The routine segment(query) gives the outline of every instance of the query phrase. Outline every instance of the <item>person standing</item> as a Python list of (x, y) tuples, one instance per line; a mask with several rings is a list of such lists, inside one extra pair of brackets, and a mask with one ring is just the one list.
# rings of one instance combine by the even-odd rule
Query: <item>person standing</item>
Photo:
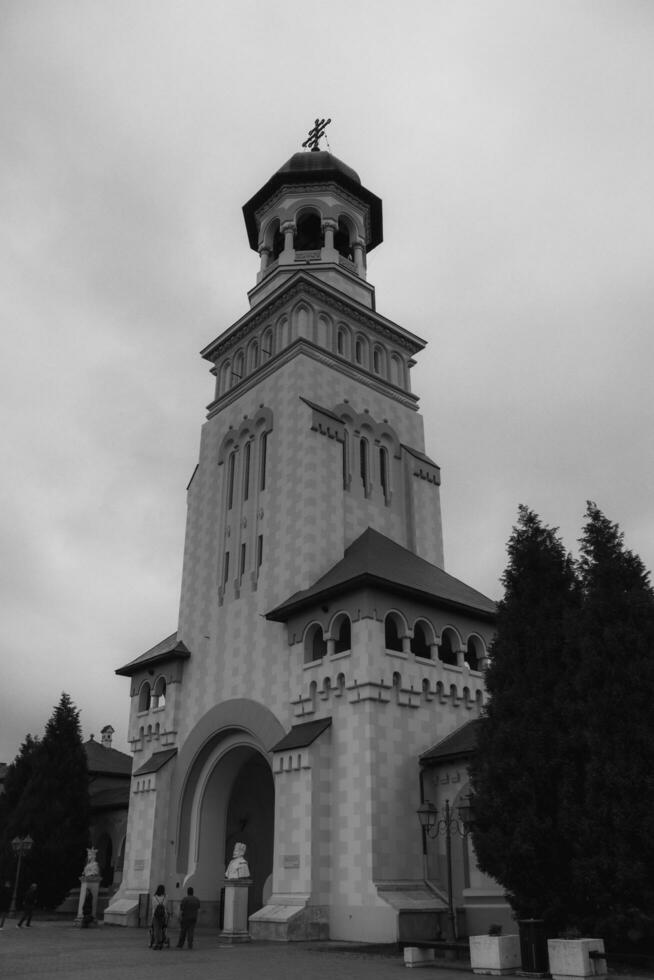
[(18, 928), (22, 927), (24, 923), (26, 927), (31, 927), (31, 921), (36, 901), (37, 883), (32, 883), (28, 888), (23, 898), (22, 909), (22, 914), (21, 918), (17, 924)]
[(0, 929), (4, 928), (5, 919), (10, 907), (12, 893), (10, 881), (5, 881), (0, 889)]
[(154, 894), (153, 901), (151, 923), (151, 945), (153, 949), (161, 950), (166, 940), (167, 913), (166, 906), (166, 897), (164, 884), (160, 884), (157, 888)]
[(193, 949), (194, 932), (200, 906), (200, 902), (194, 894), (194, 887), (188, 887), (186, 896), (181, 900), (180, 907), (180, 930), (177, 948), (183, 948), (185, 940), (187, 940), (188, 949)]

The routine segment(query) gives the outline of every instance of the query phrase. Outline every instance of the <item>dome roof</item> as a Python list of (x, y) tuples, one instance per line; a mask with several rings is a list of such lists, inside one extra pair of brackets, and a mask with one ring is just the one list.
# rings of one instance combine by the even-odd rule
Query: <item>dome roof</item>
[(366, 245), (368, 252), (383, 240), (382, 223), (382, 201), (363, 186), (358, 175), (354, 170), (327, 151), (298, 151), (287, 161), (243, 207), (243, 211), (250, 245), (253, 250), (258, 251), (258, 236), (259, 232), (256, 213), (277, 190), (286, 185), (334, 182), (367, 206), (370, 225), (370, 239)]
[(339, 173), (360, 185), (361, 181), (357, 173), (351, 168), (327, 151), (311, 151), (307, 152), (297, 152), (276, 172), (280, 174), (301, 174), (305, 177), (318, 171), (321, 175), (329, 173)]

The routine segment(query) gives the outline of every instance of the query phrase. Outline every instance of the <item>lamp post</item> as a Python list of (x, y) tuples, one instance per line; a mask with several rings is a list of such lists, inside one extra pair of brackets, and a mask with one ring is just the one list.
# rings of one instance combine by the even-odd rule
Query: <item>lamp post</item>
[(28, 833), (24, 838), (16, 837), (11, 841), (12, 849), (17, 855), (17, 865), (13, 893), (8, 916), (11, 918), (16, 916), (16, 912), (17, 896), (20, 872), (23, 855), (28, 853), (31, 849), (34, 843), (32, 838)]
[(416, 812), (420, 823), (423, 836), (423, 853), (425, 864), (425, 878), (426, 876), (426, 837), (435, 838), (444, 833), (446, 845), (447, 888), (449, 913), (452, 935), (456, 941), (458, 934), (453, 895), (452, 854), (452, 836), (453, 832), (465, 839), (472, 822), (472, 808), (467, 800), (458, 807), (458, 817), (454, 815), (448, 800), (445, 801), (444, 817), (439, 817), (439, 811), (430, 800), (423, 800)]

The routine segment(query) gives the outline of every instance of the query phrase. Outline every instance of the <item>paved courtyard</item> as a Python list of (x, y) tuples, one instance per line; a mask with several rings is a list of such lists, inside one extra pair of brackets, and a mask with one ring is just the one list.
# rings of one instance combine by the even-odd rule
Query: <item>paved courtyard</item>
[[(176, 930), (171, 930), (171, 948), (160, 951), (149, 950), (146, 930), (103, 926), (83, 931), (68, 923), (35, 921), (30, 929), (16, 929), (14, 921), (7, 920), (0, 934), (0, 977), (4, 980), (47, 980), (51, 977), (69, 980), (180, 980), (334, 980), (407, 980), (416, 973), (405, 968), (401, 954), (381, 949), (375, 950), (350, 944), (291, 944), (261, 943), (230, 946), (222, 945), (214, 931), (198, 931), (193, 951), (174, 949), (177, 936)], [(418, 976), (438, 974), (438, 980), (472, 980), (473, 974), (463, 969), (430, 969), (418, 971)]]

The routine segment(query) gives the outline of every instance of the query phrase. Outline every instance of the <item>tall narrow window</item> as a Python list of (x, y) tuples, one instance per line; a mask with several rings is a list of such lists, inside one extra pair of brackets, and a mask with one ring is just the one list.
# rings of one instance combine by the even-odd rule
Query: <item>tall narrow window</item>
[(266, 475), (267, 453), (267, 444), (268, 434), (264, 433), (261, 438), (260, 447), (260, 490), (262, 491), (266, 489)]
[(244, 448), (243, 473), (243, 499), (244, 501), (248, 500), (249, 494), (250, 470), (251, 442), (247, 442)]
[(388, 457), (387, 450), (382, 447), (379, 451), (380, 480), (383, 493), (386, 499), (388, 496)]
[(240, 559), (239, 578), (243, 577), (245, 571), (246, 559), (246, 543), (241, 543)]
[(263, 535), (259, 535), (257, 541), (257, 568), (260, 568), (262, 564), (263, 554)]
[(223, 588), (227, 585), (229, 574), (230, 556), (229, 551), (225, 552), (223, 568)]
[(337, 353), (343, 356), (344, 350), (344, 335), (342, 330), (338, 330), (337, 337)]
[(349, 470), (349, 434), (346, 428), (344, 432), (344, 438), (342, 448), (342, 450), (343, 485), (345, 490), (349, 488), (350, 471)]
[(239, 352), (235, 357), (232, 368), (232, 385), (237, 384), (242, 379), (244, 371), (244, 356), (242, 352)]
[(227, 509), (231, 511), (233, 504), (234, 481), (235, 475), (235, 471), (236, 451), (231, 451), (228, 462), (227, 487)]
[(360, 443), (360, 475), (363, 486), (366, 491), (368, 486), (368, 443), (365, 438), (361, 438)]
[(381, 371), (381, 357), (379, 349), (376, 348), (373, 353), (373, 360), (374, 370), (378, 375)]
[(363, 346), (361, 341), (357, 339), (355, 346), (355, 354), (356, 362), (360, 364), (362, 363), (363, 355)]

